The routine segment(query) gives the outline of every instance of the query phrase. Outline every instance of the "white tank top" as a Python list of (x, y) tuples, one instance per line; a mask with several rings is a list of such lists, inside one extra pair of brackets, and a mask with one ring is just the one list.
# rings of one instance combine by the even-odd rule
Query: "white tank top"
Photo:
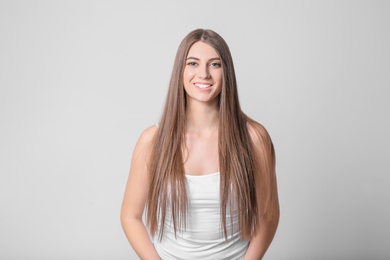
[[(220, 172), (210, 174), (197, 176), (191, 175), (186, 175), (188, 199), (187, 226), (185, 230), (178, 230), (175, 237), (171, 215), (168, 209), (162, 238), (160, 242), (158, 234), (154, 237), (154, 245), (161, 259), (166, 260), (189, 260), (193, 259), (210, 260), (228, 260), (243, 259), (249, 242), (241, 239), (239, 235), (237, 210), (234, 205), (232, 215), (227, 206), (227, 228), (228, 240), (225, 239), (221, 222), (220, 205)], [(232, 216), (233, 220), (233, 227), (230, 225)]]

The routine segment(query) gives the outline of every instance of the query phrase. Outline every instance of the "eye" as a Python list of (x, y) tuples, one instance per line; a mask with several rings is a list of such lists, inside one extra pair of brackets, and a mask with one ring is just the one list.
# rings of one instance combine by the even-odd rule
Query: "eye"
[(192, 61), (191, 61), (187, 63), (187, 65), (191, 66), (195, 66), (198, 64), (196, 62)]
[(221, 67), (221, 63), (215, 62), (214, 62), (209, 65), (212, 67)]

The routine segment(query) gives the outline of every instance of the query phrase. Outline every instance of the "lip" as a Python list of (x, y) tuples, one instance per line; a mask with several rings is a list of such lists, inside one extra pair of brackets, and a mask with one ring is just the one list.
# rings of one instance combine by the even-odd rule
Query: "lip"
[(193, 85), (199, 89), (201, 89), (202, 90), (211, 88), (213, 85), (211, 83), (207, 82), (194, 82)]

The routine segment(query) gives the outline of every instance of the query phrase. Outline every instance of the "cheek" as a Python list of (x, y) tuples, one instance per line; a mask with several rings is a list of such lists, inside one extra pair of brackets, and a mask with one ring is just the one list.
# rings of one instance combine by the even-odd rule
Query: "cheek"
[(191, 80), (194, 76), (195, 75), (194, 71), (190, 70), (184, 70), (183, 77), (183, 79), (189, 81), (187, 80)]
[(183, 73), (183, 80), (182, 78), (184, 89), (187, 89), (189, 86), (194, 74), (193, 71), (186, 69), (185, 69)]
[(216, 74), (214, 78), (222, 84), (223, 77), (223, 73), (220, 72), (216, 73)]

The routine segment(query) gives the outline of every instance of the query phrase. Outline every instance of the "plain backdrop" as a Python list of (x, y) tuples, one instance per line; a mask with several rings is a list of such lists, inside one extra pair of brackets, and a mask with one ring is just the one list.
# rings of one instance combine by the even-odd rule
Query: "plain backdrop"
[(390, 1), (191, 1), (8, 1), (0, 0), (0, 259), (76, 259), (138, 259), (126, 239), (120, 224), (119, 213), (134, 145), (142, 131), (160, 119), (176, 50), (183, 37), (195, 28), (210, 28), (222, 35), (229, 44), (235, 64), (241, 104), (245, 112), (265, 126), (273, 139), (276, 150), (281, 216), (279, 228), (265, 260), (390, 259), (390, 188), (390, 137)]

